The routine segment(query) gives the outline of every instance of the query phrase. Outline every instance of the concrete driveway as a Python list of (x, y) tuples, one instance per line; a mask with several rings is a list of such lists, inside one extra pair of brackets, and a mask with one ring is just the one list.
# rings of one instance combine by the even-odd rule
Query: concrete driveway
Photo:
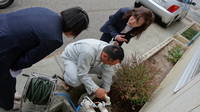
[[(56, 51), (62, 52), (65, 46), (69, 43), (80, 39), (87, 38), (94, 38), (99, 39), (102, 33), (99, 30), (100, 28), (105, 22), (108, 19), (109, 15), (115, 13), (119, 8), (124, 7), (133, 7), (134, 5), (134, 1), (136, 0), (111, 0), (113, 1), (102, 0), (96, 1), (98, 0), (56, 0), (58, 1), (52, 0), (15, 0), (13, 4), (7, 8), (5, 9), (0, 10), (0, 13), (5, 13), (14, 11), (25, 8), (34, 7), (45, 7), (50, 9), (58, 13), (67, 8), (69, 8), (75, 6), (80, 6), (85, 9), (88, 13), (90, 18), (90, 23), (89, 28), (80, 35), (75, 39), (74, 40), (65, 38), (64, 39), (65, 44), (60, 48)], [(171, 37), (177, 32), (188, 24), (188, 20), (182, 20), (184, 21), (172, 23), (172, 25), (165, 29), (154, 23), (144, 33), (139, 40), (132, 39), (129, 45), (124, 44), (123, 47), (128, 51), (128, 55), (133, 53), (136, 52), (140, 55), (144, 54), (146, 52), (167, 38)], [(188, 17), (193, 18), (196, 20), (200, 23), (200, 19), (199, 21), (200, 16), (196, 16), (199, 12), (199, 0), (193, 0), (198, 4), (194, 7), (193, 5), (191, 12), (189, 12)]]
[[(68, 39), (64, 37), (64, 45), (53, 53), (52, 52), (52, 57), (44, 59), (39, 62), (31, 67), (23, 70), (23, 73), (25, 73), (29, 74), (33, 72), (37, 72), (47, 74), (53, 75), (56, 74), (61, 75), (62, 71), (59, 65), (61, 65), (60, 60), (60, 55), (54, 55), (54, 54), (62, 52), (66, 45), (71, 42), (76, 41), (80, 39), (87, 38), (94, 38), (99, 39), (102, 33), (99, 30), (100, 28), (108, 18), (110, 14), (112, 14), (116, 12), (119, 8), (124, 7), (133, 7), (134, 5), (134, 0), (111, 0), (113, 1), (107, 0), (15, 0), (13, 4), (7, 8), (6, 9), (2, 9), (1, 8), (0, 13), (6, 13), (14, 11), (25, 8), (34, 7), (45, 7), (50, 9), (58, 13), (63, 10), (74, 6), (79, 6), (83, 8), (88, 12), (90, 20), (90, 24), (88, 29), (79, 35), (76, 39), (72, 40), (73, 39)], [(183, 21), (174, 23), (166, 29), (161, 27), (157, 24), (155, 23), (150, 26), (142, 35), (139, 40), (132, 39), (130, 43), (129, 44), (125, 44), (122, 46), (124, 49), (127, 57), (131, 56), (132, 54), (136, 53), (139, 55), (141, 55), (145, 53), (154, 47), (168, 38), (172, 37), (174, 34), (183, 28), (191, 22), (191, 21), (187, 19), (183, 19)], [(200, 23), (199, 8), (200, 1), (198, 0), (193, 0), (198, 3), (197, 4), (189, 13), (187, 17), (191, 18), (196, 21)], [(17, 79), (17, 91), (22, 92), (26, 81), (26, 78), (22, 77), (23, 76), (18, 76)]]

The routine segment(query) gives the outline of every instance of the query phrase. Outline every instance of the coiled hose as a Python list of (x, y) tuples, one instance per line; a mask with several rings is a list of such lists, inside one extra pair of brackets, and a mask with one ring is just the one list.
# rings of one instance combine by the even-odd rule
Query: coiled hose
[(51, 93), (52, 90), (54, 86), (52, 82), (51, 81), (38, 78), (32, 78), (31, 82), (30, 83), (29, 87), (27, 91), (26, 97), (28, 100), (34, 104), (41, 105), (46, 105), (48, 104)]

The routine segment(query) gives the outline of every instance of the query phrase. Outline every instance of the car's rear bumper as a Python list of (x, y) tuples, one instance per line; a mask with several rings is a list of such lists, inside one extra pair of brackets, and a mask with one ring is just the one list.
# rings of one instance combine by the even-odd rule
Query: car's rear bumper
[(146, 0), (145, 3), (137, 2), (136, 0), (136, 3), (148, 8), (154, 13), (158, 20), (159, 18), (162, 22), (167, 23), (171, 21), (171, 20), (175, 18), (176, 15), (174, 13), (170, 13), (168, 10), (163, 7), (159, 5), (152, 0)]

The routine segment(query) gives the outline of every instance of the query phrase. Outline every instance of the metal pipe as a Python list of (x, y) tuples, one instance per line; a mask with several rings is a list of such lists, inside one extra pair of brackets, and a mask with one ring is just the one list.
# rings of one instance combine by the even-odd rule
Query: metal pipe
[(200, 35), (200, 32), (199, 32), (190, 40), (191, 41), (187, 43), (188, 46), (192, 44)]

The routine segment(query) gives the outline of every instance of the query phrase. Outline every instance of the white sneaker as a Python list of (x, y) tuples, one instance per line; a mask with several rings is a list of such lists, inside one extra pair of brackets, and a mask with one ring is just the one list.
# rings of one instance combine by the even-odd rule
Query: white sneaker
[(14, 105), (12, 109), (9, 111), (16, 111), (20, 109), (21, 103), (22, 102), (18, 101), (14, 100)]

